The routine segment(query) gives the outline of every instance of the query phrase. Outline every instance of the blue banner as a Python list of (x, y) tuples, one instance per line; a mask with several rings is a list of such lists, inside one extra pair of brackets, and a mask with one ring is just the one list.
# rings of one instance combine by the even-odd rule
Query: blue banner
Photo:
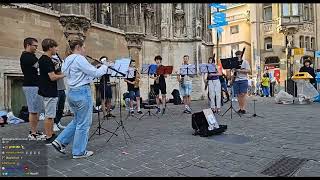
[(228, 22), (225, 21), (225, 22), (213, 24), (212, 25), (208, 25), (208, 28), (211, 29), (223, 26), (228, 25)]
[(228, 8), (224, 5), (222, 5), (218, 3), (213, 3), (208, 5), (210, 6), (208, 7), (212, 7), (222, 9), (226, 9)]
[(316, 59), (318, 56), (320, 59), (320, 51), (315, 51), (315, 55)]

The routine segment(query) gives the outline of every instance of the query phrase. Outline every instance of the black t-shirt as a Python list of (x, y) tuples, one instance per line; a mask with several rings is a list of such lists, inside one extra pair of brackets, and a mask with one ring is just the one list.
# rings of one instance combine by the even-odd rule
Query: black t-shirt
[[(159, 84), (156, 83), (156, 80), (154, 80), (154, 85), (160, 85), (161, 86), (166, 85), (166, 83), (164, 75), (160, 75), (159, 78)], [(154, 78), (155, 77), (158, 75), (154, 74)], [(162, 66), (161, 64), (160, 66)]]
[(39, 89), (38, 94), (44, 97), (57, 97), (58, 93), (57, 86), (57, 82), (55, 81), (51, 81), (50, 77), (49, 77), (48, 73), (56, 71), (55, 70), (55, 68), (51, 58), (46, 55), (42, 55), (39, 59), (39, 67), (40, 71), (39, 82)]
[(110, 84), (110, 75), (106, 74), (102, 76), (100, 80), (100, 87), (104, 87), (103, 86), (108, 84), (109, 82)]
[[(140, 89), (138, 88), (134, 88), (134, 84), (129, 84), (131, 83), (127, 82), (127, 90), (130, 91), (137, 91)], [(136, 69), (134, 72), (134, 77), (132, 78), (127, 78), (127, 80), (132, 82), (135, 81), (136, 75)]]
[(24, 51), (25, 52), (22, 52), (20, 59), (20, 63), (21, 69), (24, 75), (24, 79), (23, 86), (38, 86), (39, 79), (37, 67), (38, 65), (38, 58), (32, 53)]

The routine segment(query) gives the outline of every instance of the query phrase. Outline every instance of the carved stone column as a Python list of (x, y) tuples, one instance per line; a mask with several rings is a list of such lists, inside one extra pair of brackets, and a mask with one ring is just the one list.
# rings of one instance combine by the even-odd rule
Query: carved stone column
[(77, 15), (61, 15), (60, 19), (59, 20), (62, 25), (64, 28), (64, 34), (68, 41), (69, 40), (76, 38), (79, 38), (85, 40), (86, 36), (85, 34), (90, 27), (91, 25), (90, 19), (86, 18), (88, 17)]
[(134, 59), (136, 63), (136, 67), (140, 67), (141, 56), (142, 40), (144, 37), (144, 35), (143, 34), (133, 33), (127, 33), (126, 36), (126, 40), (128, 44), (127, 46), (129, 51), (129, 56), (133, 59)]

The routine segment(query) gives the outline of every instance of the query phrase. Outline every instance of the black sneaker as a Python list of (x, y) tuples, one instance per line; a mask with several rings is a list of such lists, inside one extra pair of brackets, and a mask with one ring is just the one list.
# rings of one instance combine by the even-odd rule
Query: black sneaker
[(192, 114), (193, 113), (189, 110), (186, 110), (187, 115), (188, 114)]
[(55, 140), (51, 143), (54, 148), (59, 152), (63, 154), (65, 154), (66, 149), (65, 146), (58, 141), (56, 140)]
[(129, 114), (134, 115), (134, 111), (133, 110), (129, 112), (131, 113)]
[(241, 111), (242, 114), (246, 114), (246, 111), (244, 110)]
[(137, 113), (139, 114), (143, 114), (142, 111), (138, 111)]
[(45, 143), (47, 145), (51, 145), (51, 143), (55, 140), (57, 136), (54, 134), (52, 134), (52, 137), (48, 138), (46, 138)]
[(188, 113), (188, 110), (186, 109), (182, 112), (184, 113)]
[(242, 110), (240, 108), (237, 112), (237, 113), (241, 114), (242, 112)]

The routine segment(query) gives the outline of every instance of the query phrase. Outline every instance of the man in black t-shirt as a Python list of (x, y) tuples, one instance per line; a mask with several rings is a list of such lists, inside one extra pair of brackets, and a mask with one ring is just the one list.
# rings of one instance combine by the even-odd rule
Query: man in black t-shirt
[(39, 59), (39, 67), (40, 71), (39, 82), (39, 92), (38, 90), (39, 95), (43, 97), (43, 100), (45, 108), (45, 123), (44, 123), (46, 138), (46, 144), (51, 144), (56, 137), (53, 130), (53, 123), (54, 123), (53, 119), (55, 118), (58, 99), (57, 80), (61, 79), (65, 76), (62, 74), (57, 74), (55, 71), (55, 66), (51, 58), (55, 54), (57, 53), (57, 46), (58, 46), (57, 42), (51, 39), (44, 39), (42, 42), (42, 46), (44, 53)]
[[(161, 110), (160, 100), (159, 95), (161, 90), (162, 98), (162, 105), (163, 105), (162, 109), (162, 113), (166, 112), (165, 111), (166, 103), (166, 83), (165, 78), (168, 76), (166, 75), (154, 75), (154, 77), (150, 77), (155, 80), (154, 83), (154, 90), (156, 97), (157, 109), (156, 113), (159, 113)], [(158, 66), (159, 67), (163, 65), (161, 65), (162, 61), (162, 57), (159, 55), (155, 57), (154, 60)]]
[(43, 104), (41, 96), (38, 95), (38, 83), (39, 79), (38, 72), (38, 60), (35, 55), (38, 45), (38, 41), (34, 38), (29, 37), (24, 39), (24, 45), (25, 51), (22, 52), (20, 59), (20, 65), (24, 76), (23, 89), (26, 98), (29, 114), (29, 118), (30, 130), (28, 138), (33, 140), (38, 139), (42, 139), (46, 136), (41, 132), (37, 132), (37, 128), (39, 119), (39, 115), (43, 108)]
[(129, 69), (129, 73), (133, 71), (134, 73), (133, 77), (128, 78), (124, 80), (127, 84), (128, 89), (130, 98), (130, 113), (133, 114), (134, 114), (134, 107), (133, 109), (134, 98), (136, 98), (137, 108), (137, 113), (142, 114), (141, 110), (140, 109), (140, 93), (139, 86), (137, 87), (135, 87), (136, 82), (137, 70), (135, 70), (135, 60), (131, 60), (130, 62)]

